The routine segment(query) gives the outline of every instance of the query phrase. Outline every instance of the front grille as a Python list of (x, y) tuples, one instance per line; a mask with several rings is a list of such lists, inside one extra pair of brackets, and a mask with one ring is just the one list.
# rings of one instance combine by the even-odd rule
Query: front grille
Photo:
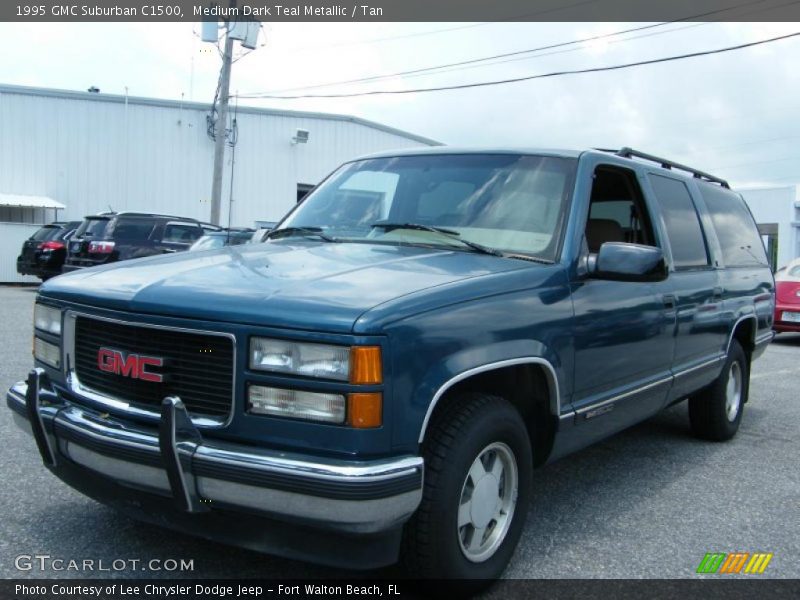
[[(234, 347), (231, 339), (224, 336), (136, 326), (77, 316), (75, 331), (75, 370), (81, 385), (101, 394), (125, 401), (138, 408), (158, 410), (164, 397), (170, 395), (179, 396), (191, 414), (218, 417), (228, 415), (231, 410), (234, 366)], [(100, 370), (98, 363), (98, 352), (102, 348), (120, 351), (124, 356), (135, 354), (164, 359), (163, 367), (148, 367), (148, 371), (163, 375), (163, 382), (146, 381)]]

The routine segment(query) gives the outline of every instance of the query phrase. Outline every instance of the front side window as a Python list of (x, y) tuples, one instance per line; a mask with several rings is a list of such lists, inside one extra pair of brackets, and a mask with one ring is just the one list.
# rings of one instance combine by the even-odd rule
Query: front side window
[(594, 172), (589, 211), (585, 235), (589, 252), (598, 253), (602, 245), (607, 242), (626, 243), (655, 246), (656, 244), (651, 222), (635, 173), (631, 170), (609, 165), (599, 165)]
[[(486, 155), (468, 154), (395, 157), (366, 160), (345, 165), (312, 192), (282, 224), (281, 228), (312, 228), (338, 241), (349, 242), (401, 244), (415, 244), (456, 249), (468, 249), (458, 239), (505, 252), (525, 254), (548, 260), (556, 259), (576, 162), (571, 158), (522, 155)], [(388, 224), (399, 225), (411, 224), (448, 230), (448, 235), (418, 228), (384, 227)]]
[(701, 268), (709, 265), (709, 260), (703, 232), (697, 211), (686, 185), (680, 181), (658, 175), (650, 174), (649, 179), (661, 207), (675, 268), (680, 269)]

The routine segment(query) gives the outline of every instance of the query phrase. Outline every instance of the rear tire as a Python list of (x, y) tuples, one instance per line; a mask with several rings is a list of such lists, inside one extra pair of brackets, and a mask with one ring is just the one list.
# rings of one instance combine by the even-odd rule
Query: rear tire
[(506, 399), (485, 394), (466, 394), (455, 398), (432, 423), (423, 446), (425, 462), (425, 484), (420, 507), (406, 526), (404, 536), (403, 561), (410, 576), (427, 578), (495, 580), (503, 573), (519, 540), (528, 510), (533, 463), (530, 437), (518, 411)]
[(691, 428), (694, 434), (701, 438), (713, 441), (725, 441), (731, 439), (737, 432), (741, 421), (744, 405), (748, 398), (749, 378), (749, 360), (740, 343), (735, 339), (731, 341), (728, 357), (718, 378), (711, 386), (689, 399), (689, 414)]

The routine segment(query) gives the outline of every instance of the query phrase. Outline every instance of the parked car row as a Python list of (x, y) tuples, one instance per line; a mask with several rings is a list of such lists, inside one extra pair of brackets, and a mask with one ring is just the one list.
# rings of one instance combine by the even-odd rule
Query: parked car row
[(85, 217), (84, 221), (56, 222), (45, 225), (24, 242), (21, 253), (17, 259), (17, 272), (23, 275), (33, 275), (44, 281), (61, 273), (131, 259), (190, 250), (204, 250), (253, 241), (254, 234), (264, 231), (250, 228), (225, 228), (188, 218), (151, 213), (125, 212), (117, 213), (109, 212)]

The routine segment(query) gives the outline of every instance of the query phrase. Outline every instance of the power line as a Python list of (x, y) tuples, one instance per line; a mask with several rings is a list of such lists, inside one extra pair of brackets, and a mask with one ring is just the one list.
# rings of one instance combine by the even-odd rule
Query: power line
[(799, 36), (800, 32), (793, 33), (762, 40), (716, 49), (696, 52), (628, 63), (582, 69), (557, 71), (548, 73), (492, 81), (478, 82), (436, 87), (396, 90), (376, 90), (360, 92), (331, 94), (274, 95), (266, 94), (244, 94), (238, 97), (245, 98), (286, 99), (325, 98), (346, 98), (379, 95), (387, 95), (421, 93), (475, 88), (493, 86), (547, 78), (552, 78), (569, 75), (614, 71), (635, 67), (669, 62), (710, 55), (724, 53), (783, 40)]
[[(770, 1), (771, 0), (755, 0), (722, 9), (696, 14), (671, 21), (635, 27), (605, 34), (600, 34), (580, 39), (546, 45), (534, 48), (493, 55), (450, 63), (397, 72), (339, 81), (277, 90), (271, 90), (262, 93), (278, 94), (351, 84), (359, 84), (412, 75), (424, 74), (445, 69), (449, 71), (460, 70), (452, 68), (470, 65), (481, 66), (487, 66), (479, 63), (501, 64), (508, 61), (491, 62), (500, 59), (525, 55), (609, 38), (629, 33), (657, 28), (677, 23), (694, 20), (729, 11)], [(713, 23), (711, 22), (697, 23), (684, 28), (675, 29), (668, 32), (658, 32), (650, 35), (656, 35), (678, 31), (683, 29), (706, 25)], [(648, 36), (644, 35), (616, 41), (624, 42)], [(549, 56), (560, 52), (546, 53), (538, 56)], [(796, 4), (797, 0), (787, 3)], [(765, 10), (773, 10), (776, 6)], [(523, 57), (527, 59), (536, 57)], [(752, 12), (760, 12), (764, 9)]]
[[(494, 66), (514, 62), (579, 51), (584, 48), (578, 47), (539, 54), (532, 56), (524, 56), (502, 60), (493, 61), (486, 64), (479, 64), (438, 71), (432, 74), (446, 73), (489, 66)], [(609, 41), (608, 44), (624, 43), (644, 38), (671, 34), (693, 28), (719, 23), (721, 21), (706, 21), (675, 28), (665, 31), (656, 31)], [(780, 4), (739, 13), (737, 18), (758, 13), (767, 12), (793, 5), (800, 4), (800, 0), (793, 0)], [(757, 0), (756, 2), (733, 6), (716, 12), (738, 9), (751, 4), (758, 4), (768, 0)], [(406, 78), (413, 78), (427, 75), (423, 73), (416, 75), (410, 75)], [(684, 21), (695, 18), (694, 16), (681, 19)], [(682, 20), (678, 20), (663, 24), (672, 24)]]
[(280, 93), (313, 89), (358, 83), (363, 83), (422, 73), (477, 63), (485, 62), (507, 57), (522, 55), (565, 46), (588, 42), (623, 34), (666, 25), (671, 23), (658, 23), (600, 35), (530, 49), (506, 53), (441, 65), (366, 77), (285, 89), (270, 91), (265, 93)]
[[(445, 69), (430, 73), (422, 73), (410, 75), (406, 77), (408, 79), (427, 76), (492, 66), (515, 62), (537, 59), (557, 55), (575, 52), (583, 50), (585, 48), (577, 47), (551, 51), (531, 56), (522, 56), (500, 60), (490, 62)], [(714, 22), (701, 22), (664, 31), (657, 31), (638, 35), (616, 40), (612, 40), (608, 42), (610, 44), (623, 43), (653, 36), (666, 35), (698, 27), (714, 24)]]
[(480, 22), (456, 27), (444, 28), (432, 30), (370, 39), (309, 46), (290, 47), (288, 50), (297, 51), (318, 50), (331, 48), (373, 44), (404, 39), (437, 34), (497, 24), (497, 22)]
[(603, 0), (583, 0), (576, 3), (564, 6), (558, 6), (505, 18), (501, 21), (485, 22), (481, 22), (458, 26), (439, 29), (364, 40), (360, 40), (313, 46), (302, 46), (289, 49), (296, 51), (311, 50), (379, 43), (404, 39), (420, 37), (474, 28), (506, 22), (518, 21), (532, 17), (566, 10), (598, 2)]

